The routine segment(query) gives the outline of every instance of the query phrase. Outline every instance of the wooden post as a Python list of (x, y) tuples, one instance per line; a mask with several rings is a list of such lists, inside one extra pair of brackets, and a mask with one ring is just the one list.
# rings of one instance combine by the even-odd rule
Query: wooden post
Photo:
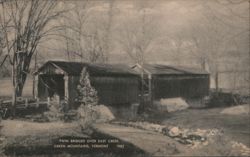
[(150, 105), (152, 105), (152, 75), (150, 74), (148, 74), (148, 79), (149, 93), (149, 97)]
[(28, 98), (25, 98), (25, 107), (29, 106), (28, 105)]
[(39, 79), (39, 75), (35, 75), (34, 77), (33, 88), (33, 97), (36, 99), (38, 99), (38, 87)]
[(47, 97), (47, 103), (49, 107), (50, 105), (50, 97)]
[(65, 108), (69, 108), (69, 102), (70, 104), (69, 100), (70, 102), (69, 95), (69, 76), (65, 74), (64, 77), (64, 99), (66, 103), (68, 106)]
[(143, 70), (144, 70), (142, 66), (141, 77), (141, 103), (140, 101), (141, 111), (145, 112), (144, 111), (145, 107), (144, 98), (144, 83), (143, 85), (144, 79), (144, 74)]
[(217, 71), (215, 75), (215, 80), (216, 92), (220, 91), (219, 90), (219, 75)]

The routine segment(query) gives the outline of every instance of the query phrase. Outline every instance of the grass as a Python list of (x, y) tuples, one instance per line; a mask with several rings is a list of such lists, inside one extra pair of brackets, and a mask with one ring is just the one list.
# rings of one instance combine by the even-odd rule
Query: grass
[(1, 133), (1, 137), (4, 138), (4, 147), (0, 147), (4, 151), (0, 156), (7, 157), (22, 156), (24, 157), (29, 156), (52, 157), (58, 157), (60, 156), (71, 157), (106, 156), (116, 157), (125, 156), (145, 156), (143, 151), (131, 144), (121, 141), (122, 144), (126, 144), (126, 149), (116, 149), (116, 144), (109, 144), (110, 149), (91, 149), (85, 148), (59, 149), (53, 148), (53, 144), (57, 143), (59, 139), (63, 138), (64, 139), (68, 138), (71, 139), (115, 139), (104, 134), (94, 131), (90, 134), (86, 134), (81, 128), (78, 123), (49, 122), (44, 123), (30, 122), (18, 120), (4, 120), (1, 125), (3, 126)]

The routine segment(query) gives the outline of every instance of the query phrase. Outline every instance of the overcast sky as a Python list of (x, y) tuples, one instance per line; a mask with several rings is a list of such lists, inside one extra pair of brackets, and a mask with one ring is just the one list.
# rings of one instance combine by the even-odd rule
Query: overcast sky
[[(191, 62), (199, 64), (196, 59), (192, 60), (194, 55), (203, 50), (205, 54), (214, 51), (213, 53), (221, 53), (222, 59), (228, 56), (229, 52), (234, 51), (241, 51), (241, 55), (247, 55), (242, 60), (249, 58), (249, 2), (245, 0), (232, 1), (214, 0), (207, 1), (203, 0), (144, 0), (140, 1), (120, 0), (114, 0), (113, 5), (112, 30), (112, 48), (109, 53), (110, 54), (109, 59), (110, 62), (120, 62), (133, 63), (131, 59), (116, 41), (120, 36), (119, 31), (123, 31), (123, 25), (127, 25), (132, 29), (136, 30), (138, 25), (133, 25), (133, 23), (140, 14), (145, 13), (147, 18), (153, 20), (150, 24), (156, 33), (156, 37), (153, 40), (150, 51), (145, 55), (148, 62), (168, 62), (173, 63), (174, 59), (179, 58), (181, 63), (186, 64)], [(106, 15), (109, 10), (110, 0), (93, 1), (88, 6), (86, 10), (88, 10), (88, 20), (96, 22), (90, 26), (86, 26), (86, 30), (95, 27), (98, 29), (105, 21)], [(39, 47), (38, 51), (44, 51), (39, 55), (44, 57), (45, 61), (51, 58), (65, 60), (67, 55), (63, 52), (63, 46), (66, 44), (61, 41), (48, 40)], [(226, 37), (224, 40), (223, 36), (228, 36), (228, 38), (232, 38), (229, 36), (238, 36), (232, 41), (226, 42)], [(199, 45), (195, 45), (194, 39), (198, 39)], [(82, 1), (72, 1), (72, 3), (76, 2), (80, 5)], [(211, 48), (216, 44), (220, 45), (213, 49)], [(176, 50), (180, 47), (180, 50)], [(199, 46), (204, 46), (200, 48)]]

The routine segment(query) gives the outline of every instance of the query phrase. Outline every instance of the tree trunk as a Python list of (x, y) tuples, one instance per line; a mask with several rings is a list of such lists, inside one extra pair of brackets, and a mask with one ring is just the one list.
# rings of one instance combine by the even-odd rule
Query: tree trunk
[(30, 62), (30, 58), (27, 57), (27, 55), (18, 53), (16, 53), (14, 57), (13, 63), (12, 66), (12, 82), (13, 86), (12, 101), (12, 116), (15, 117), (16, 115), (16, 111), (17, 97), (23, 96), (22, 95), (23, 89), (27, 76), (28, 66), (29, 68)]
[[(32, 93), (34, 99), (35, 97), (35, 85), (36, 83), (35, 76), (33, 76), (33, 80), (32, 89)], [(35, 58), (34, 62), (35, 60), (34, 67), (35, 72), (37, 69), (37, 50), (35, 53)]]
[(13, 88), (12, 93), (13, 91), (12, 96), (12, 107), (11, 108), (12, 116), (14, 119), (16, 112), (16, 86), (15, 71), (15, 66), (13, 62), (12, 69), (12, 82)]

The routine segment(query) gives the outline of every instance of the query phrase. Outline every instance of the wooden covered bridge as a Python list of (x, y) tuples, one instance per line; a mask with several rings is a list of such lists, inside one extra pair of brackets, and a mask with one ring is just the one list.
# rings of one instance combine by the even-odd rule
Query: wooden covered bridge
[[(48, 61), (35, 72), (35, 97), (45, 101), (48, 97), (52, 97), (56, 94), (62, 99), (67, 101), (71, 108), (74, 108), (74, 101), (77, 96), (77, 87), (79, 80), (81, 71), (85, 66), (90, 76), (90, 80), (91, 84), (97, 91), (99, 103), (107, 105), (132, 104), (140, 102), (140, 96), (142, 92), (152, 100), (157, 100), (163, 98), (183, 97), (184, 98), (202, 98), (208, 94), (209, 90), (209, 73), (201, 70), (184, 68), (182, 67), (173, 67), (165, 65), (151, 64), (147, 64), (142, 67), (138, 64), (132, 67), (120, 64), (99, 64), (58, 61)], [(141, 79), (143, 75), (143, 80)], [(143, 92), (140, 90), (143, 89)]]

